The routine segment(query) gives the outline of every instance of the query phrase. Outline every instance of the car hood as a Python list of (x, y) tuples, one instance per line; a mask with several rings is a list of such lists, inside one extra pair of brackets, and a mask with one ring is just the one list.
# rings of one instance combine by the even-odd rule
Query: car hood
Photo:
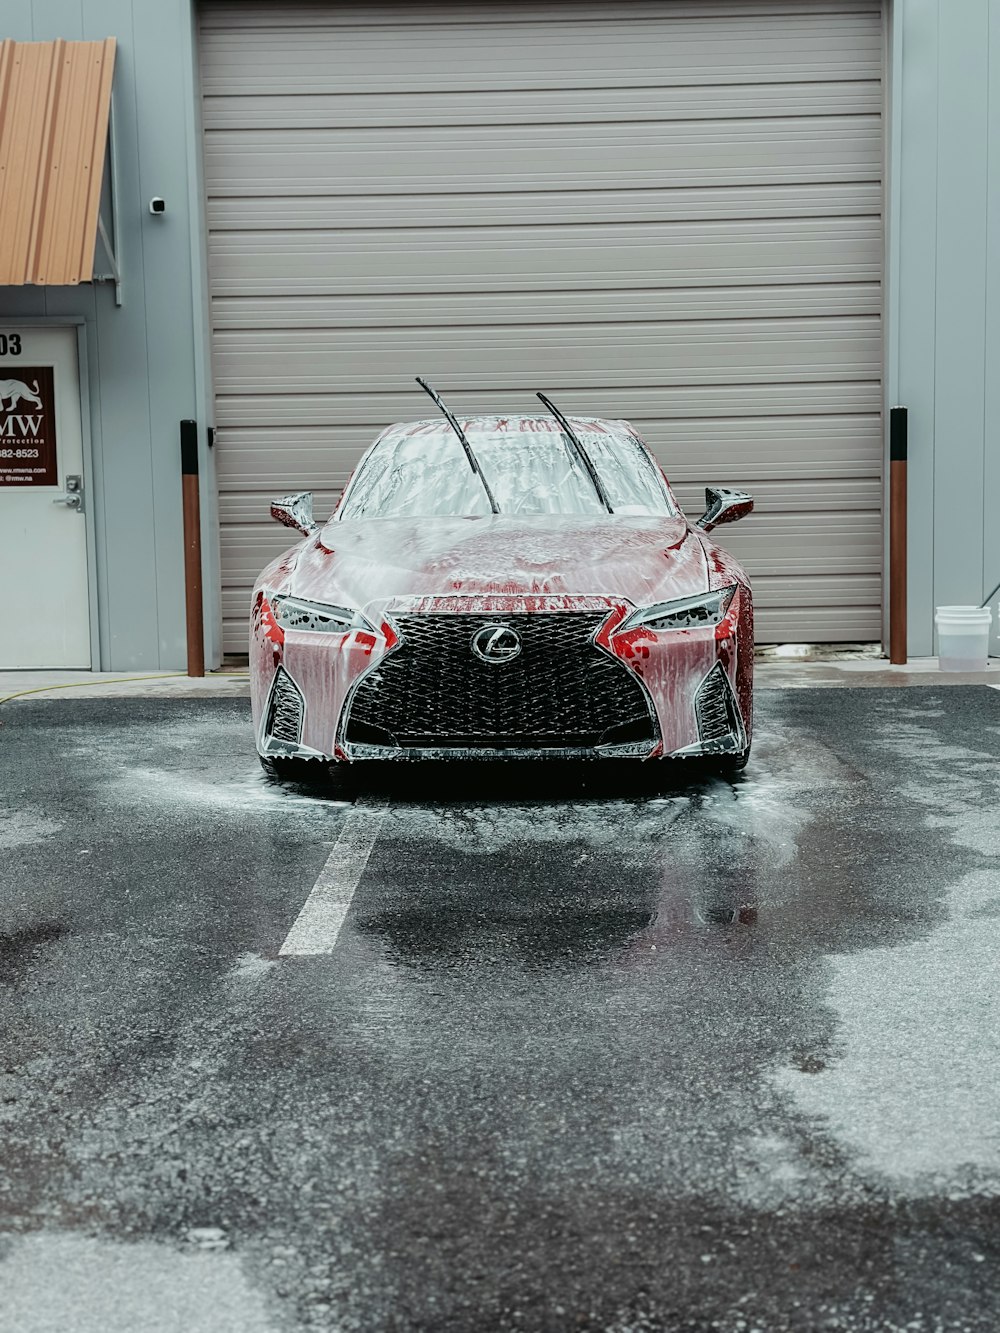
[(288, 588), (296, 596), (343, 606), (362, 607), (386, 598), (490, 593), (571, 596), (600, 595), (626, 599), (636, 605), (690, 595), (709, 589), (706, 557), (699, 538), (683, 519), (613, 515), (604, 520), (571, 516), (547, 516), (528, 519), (501, 515), (471, 518), (371, 519), (329, 523), (301, 548)]

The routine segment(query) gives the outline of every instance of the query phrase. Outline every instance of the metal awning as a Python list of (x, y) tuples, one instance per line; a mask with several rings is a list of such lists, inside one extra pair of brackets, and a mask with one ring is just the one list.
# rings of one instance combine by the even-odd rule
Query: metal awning
[(71, 285), (93, 280), (96, 239), (100, 227), (116, 283), (119, 276), (110, 238), (100, 216), (104, 165), (107, 149), (116, 42), (112, 37), (104, 41), (0, 42), (0, 285)]

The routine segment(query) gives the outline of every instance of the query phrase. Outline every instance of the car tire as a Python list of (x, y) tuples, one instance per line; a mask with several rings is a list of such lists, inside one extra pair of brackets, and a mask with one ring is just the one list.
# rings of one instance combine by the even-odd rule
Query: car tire
[(718, 758), (714, 766), (721, 776), (730, 776), (738, 774), (746, 768), (750, 755), (750, 745), (745, 750)]
[(302, 786), (333, 788), (344, 790), (349, 784), (349, 774), (342, 771), (344, 765), (327, 763), (322, 761), (291, 757), (269, 757), (259, 756), (261, 765), (265, 773), (270, 777), (283, 782), (292, 782)]

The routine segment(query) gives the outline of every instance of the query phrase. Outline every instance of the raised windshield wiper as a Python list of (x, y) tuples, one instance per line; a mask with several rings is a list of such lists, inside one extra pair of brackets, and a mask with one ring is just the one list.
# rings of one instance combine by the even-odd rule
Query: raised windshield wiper
[(492, 512), (496, 514), (500, 513), (499, 506), (491, 489), (482, 472), (478, 462), (468, 441), (457, 420), (444, 403), (438, 394), (424, 379), (418, 376), (415, 381), (425, 390), (448, 421), (460, 441), (465, 452), (473, 472), (479, 477), (489, 500)]
[(576, 450), (588, 473), (600, 500), (609, 513), (613, 512), (609, 498), (593, 462), (584, 446), (571, 427), (568, 420), (554, 404), (542, 392), (537, 392), (537, 397), (556, 419)]

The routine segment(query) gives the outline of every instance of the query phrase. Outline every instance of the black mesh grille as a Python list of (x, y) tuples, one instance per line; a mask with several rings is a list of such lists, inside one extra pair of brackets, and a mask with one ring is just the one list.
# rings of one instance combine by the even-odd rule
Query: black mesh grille
[(279, 667), (277, 672), (271, 699), (266, 730), (267, 734), (277, 740), (294, 745), (298, 744), (301, 735), (303, 706), (302, 696), (284, 669)]
[(695, 705), (699, 734), (702, 742), (721, 739), (738, 730), (739, 724), (735, 701), (725, 671), (721, 664), (717, 663), (702, 682), (696, 694)]
[[(401, 644), (360, 682), (353, 699), (346, 734), (348, 742), (395, 744), (405, 747), (487, 748), (591, 748), (601, 744), (653, 741), (655, 730), (643, 688), (630, 671), (591, 642), (608, 613), (565, 612), (490, 616), (435, 614), (396, 617)], [(510, 626), (520, 638), (521, 652), (510, 660), (498, 663), (482, 661), (472, 650), (473, 636), (485, 626), (502, 625)]]

